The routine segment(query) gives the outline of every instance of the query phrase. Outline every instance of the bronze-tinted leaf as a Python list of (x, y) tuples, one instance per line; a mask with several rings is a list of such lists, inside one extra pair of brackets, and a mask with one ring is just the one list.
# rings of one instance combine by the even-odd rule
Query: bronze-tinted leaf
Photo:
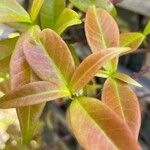
[(139, 104), (137, 97), (135, 94), (126, 83), (124, 83), (110, 78), (105, 82), (102, 94), (102, 101), (108, 106), (122, 118), (129, 126), (134, 135), (134, 137), (138, 138), (139, 130), (140, 129), (141, 117), (140, 111)]
[[(26, 34), (22, 35), (17, 43), (15, 50), (11, 58), (10, 67), (10, 75), (11, 89), (15, 89), (31, 82), (32, 82), (32, 72), (30, 68), (25, 59), (25, 56), (24, 56), (22, 44), (24, 40), (27, 36), (27, 32)], [(33, 106), (29, 106), (25, 107), (17, 108), (17, 113), (20, 124), (20, 126), (22, 134), (23, 143), (27, 143), (31, 140), (34, 135), (36, 131), (36, 129), (39, 123), (39, 118), (45, 104), (46, 103), (41, 103), (43, 104), (38, 104)]]
[(26, 40), (23, 45), (24, 47), (24, 52), (27, 60), (29, 64), (37, 75), (43, 80), (46, 81), (51, 81), (61, 85), (63, 87), (67, 86), (68, 82), (70, 79), (74, 71), (75, 67), (74, 61), (71, 54), (69, 49), (65, 43), (60, 37), (59, 35), (58, 35), (53, 31), (49, 29), (45, 29), (40, 33), (40, 37), (39, 41), (31, 41), (31, 39), (26, 39)]
[(96, 52), (102, 49), (103, 49), (111, 47), (115, 47), (119, 46), (119, 30), (117, 25), (115, 21), (111, 15), (105, 10), (101, 9), (97, 9), (94, 7), (90, 7), (87, 12), (86, 16), (85, 25), (85, 30), (88, 43), (92, 51), (92, 52)]
[(124, 121), (106, 105), (100, 101), (96, 99), (88, 97), (81, 97), (74, 99), (69, 108), (67, 115), (67, 120), (69, 125), (78, 141), (82, 147), (86, 150), (117, 150), (115, 149), (122, 150), (128, 150), (126, 149), (135, 150), (139, 150), (140, 148), (127, 125), (123, 122)]
[(26, 106), (33, 105), (48, 101), (58, 99), (56, 98), (61, 98), (66, 96), (70, 96), (70, 93), (67, 88), (63, 88), (52, 82), (40, 81), (36, 82), (35, 82), (24, 85), (13, 90), (6, 94), (2, 97), (0, 99), (0, 108), (4, 109), (9, 108), (14, 108)]
[(73, 92), (77, 92), (81, 90), (96, 74), (100, 68), (104, 66), (107, 62), (113, 58), (117, 57), (118, 55), (127, 51), (129, 50), (126, 48), (110, 48), (108, 49), (107, 49), (100, 51), (96, 53), (94, 53), (89, 56), (78, 66), (73, 75), (71, 80), (70, 84), (72, 87)]

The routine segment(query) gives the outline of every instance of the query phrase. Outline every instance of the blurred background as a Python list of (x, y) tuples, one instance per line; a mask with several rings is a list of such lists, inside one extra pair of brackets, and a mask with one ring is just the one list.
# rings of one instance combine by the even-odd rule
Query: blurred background
[[(137, 94), (138, 95), (142, 113), (142, 122), (139, 140), (143, 150), (150, 150), (150, 34), (138, 50), (134, 53), (129, 55), (124, 56), (120, 58), (119, 69), (120, 71), (128, 74), (139, 81), (143, 86), (143, 88), (139, 88), (133, 87)], [(62, 101), (58, 100), (54, 102), (48, 102), (45, 108), (41, 117), (41, 122), (40, 129), (37, 135), (30, 145), (27, 149), (40, 150), (81, 150), (81, 147), (77, 143), (77, 142), (70, 132), (66, 125), (65, 116), (66, 109), (69, 105), (67, 101)], [(132, 31), (143, 31), (145, 26), (148, 21), (150, 17), (150, 0), (111, 0), (116, 4), (117, 14), (118, 14), (116, 18), (121, 32)], [(0, 110), (0, 149), (11, 150), (20, 150), (21, 148), (17, 141), (21, 140), (20, 139), (19, 124), (17, 118), (16, 113), (14, 109), (6, 110)], [(80, 56), (80, 60), (86, 57), (90, 52), (85, 37), (83, 24), (71, 27), (64, 33), (63, 37), (67, 42), (72, 44), (72, 46), (76, 48), (76, 52)], [(101, 94), (102, 84), (105, 80), (96, 79), (97, 83), (95, 88), (98, 89), (97, 91), (89, 86), (90, 89), (88, 95), (95, 96), (99, 98)], [(0, 24), (0, 32), (2, 28), (5, 32), (1, 34), (0, 38), (7, 38), (8, 34), (14, 32), (13, 29), (5, 25)], [(25, 9), (29, 9), (30, 5), (30, 0), (18, 0), (24, 7)], [(80, 14), (83, 16), (85, 14)]]

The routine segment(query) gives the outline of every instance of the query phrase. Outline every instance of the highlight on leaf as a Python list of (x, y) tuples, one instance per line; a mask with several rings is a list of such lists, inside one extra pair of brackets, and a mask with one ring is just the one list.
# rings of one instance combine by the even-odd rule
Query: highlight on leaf
[(110, 48), (97, 52), (94, 53), (88, 56), (76, 69), (71, 79), (70, 85), (71, 85), (73, 93), (78, 92), (94, 77), (99, 70), (101, 68), (110, 60), (114, 58), (119, 56), (121, 54), (125, 53), (130, 49), (126, 48), (121, 48), (122, 47), (118, 48)]
[(108, 78), (104, 84), (103, 90), (102, 93), (102, 102), (104, 103), (115, 112), (116, 112), (117, 115), (121, 117), (123, 121), (127, 123), (135, 138), (138, 139), (139, 131), (140, 127), (141, 119), (140, 109), (138, 99), (134, 92), (132, 90), (128, 85), (128, 84), (121, 82), (121, 81), (109, 78)]
[(150, 22), (149, 20), (144, 29), (143, 35), (144, 34), (146, 36), (150, 34)]
[(60, 35), (65, 29), (73, 25), (81, 24), (80, 16), (74, 11), (68, 8), (65, 8), (62, 12), (58, 18), (56, 22), (56, 25), (54, 26), (54, 30)]
[(142, 33), (134, 32), (128, 32), (126, 33), (122, 33), (120, 36), (120, 46), (125, 47), (130, 47), (132, 52), (136, 50), (137, 50), (137, 49), (142, 43), (145, 38), (145, 37)]
[(118, 115), (114, 112), (106, 105), (100, 101), (96, 99), (88, 97), (80, 97), (74, 99), (69, 108), (67, 114), (67, 121), (72, 131), (80, 144), (84, 149), (89, 150), (99, 150), (101, 149), (106, 150), (110, 149), (112, 150), (119, 149), (124, 150), (129, 149), (136, 150), (140, 150), (140, 148), (132, 134), (132, 133), (128, 127)]
[(44, 0), (33, 0), (30, 14), (31, 16), (31, 20), (34, 22), (35, 21), (37, 17), (44, 2)]
[(111, 2), (107, 0), (70, 0), (71, 3), (80, 10), (84, 12), (86, 12), (90, 6), (96, 5), (94, 6), (99, 7), (107, 10), (108, 11), (112, 11), (114, 7), (113, 6)]
[(29, 15), (23, 7), (15, 0), (1, 0), (0, 3), (0, 23), (18, 22), (31, 23), (31, 20)]

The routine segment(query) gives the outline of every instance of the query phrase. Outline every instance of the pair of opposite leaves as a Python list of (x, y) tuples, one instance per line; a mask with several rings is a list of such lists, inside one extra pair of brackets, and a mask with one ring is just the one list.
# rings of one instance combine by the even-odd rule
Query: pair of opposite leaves
[[(50, 81), (48, 82), (43, 81), (31, 83), (21, 87), (11, 92), (7, 95), (3, 97), (1, 103), (3, 108), (16, 107), (30, 105), (38, 103), (43, 101), (52, 99), (57, 98), (63, 96), (67, 96), (71, 94), (66, 87), (70, 81), (71, 75), (73, 74), (70, 85), (73, 87), (73, 91), (78, 91), (83, 88), (83, 87), (107, 61), (117, 56), (125, 50), (115, 49), (111, 48), (106, 51), (93, 54), (86, 59), (76, 70), (74, 74), (73, 73), (75, 68), (72, 62), (71, 54), (70, 54), (68, 49), (65, 44), (53, 31), (49, 30), (43, 30), (41, 36), (41, 42), (29, 43), (29, 39), (23, 42), (25, 47), (24, 50), (20, 50), (17, 55), (17, 49), (22, 49), (22, 48), (16, 48), (17, 59), (13, 60), (19, 60), (19, 66), (17, 66), (15, 71), (11, 73), (11, 81), (15, 83), (10, 85), (15, 85), (16, 82), (18, 86), (21, 83), (26, 84), (22, 76), (20, 76), (20, 80), (17, 76), (18, 79), (13, 79), (13, 75), (16, 76), (20, 75), (21, 72), (28, 77), (30, 76), (30, 83), (32, 79), (33, 80), (29, 74), (28, 66), (25, 62), (24, 53), (29, 64), (37, 75), (43, 80)], [(59, 58), (58, 56), (63, 56), (63, 60)], [(65, 63), (61, 61), (64, 60), (69, 61)], [(18, 68), (22, 68), (22, 70), (18, 72)], [(65, 74), (68, 69), (69, 67), (69, 73)], [(22, 43), (18, 42), (20, 46), (22, 47)], [(51, 51), (47, 51), (44, 49), (49, 49), (49, 47)], [(15, 56), (14, 52), (11, 62)], [(59, 50), (62, 49), (64, 54)], [(51, 65), (52, 62), (56, 65)], [(55, 53), (57, 49), (58, 53)], [(69, 66), (71, 62), (71, 66), (67, 67)]]

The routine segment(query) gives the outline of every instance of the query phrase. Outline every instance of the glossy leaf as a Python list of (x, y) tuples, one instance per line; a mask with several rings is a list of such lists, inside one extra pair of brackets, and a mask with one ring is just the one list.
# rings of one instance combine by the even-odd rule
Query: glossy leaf
[(134, 51), (140, 46), (143, 41), (145, 37), (143, 34), (136, 32), (130, 32), (126, 33), (122, 33), (120, 36), (120, 46), (126, 47), (130, 47), (132, 50), (133, 51)]
[(29, 39), (27, 39), (24, 43), (24, 52), (27, 60), (29, 64), (37, 75), (43, 80), (46, 81), (48, 81), (56, 83), (62, 86), (62, 87), (66, 87), (75, 69), (75, 64), (69, 49), (65, 43), (61, 38), (59, 35), (58, 35), (53, 31), (49, 29), (44, 29), (40, 34), (40, 40), (35, 42), (34, 42)]
[(36, 82), (35, 82), (24, 85), (13, 90), (8, 93), (2, 97), (0, 99), (0, 108), (4, 109), (11, 108), (16, 108), (21, 107), (38, 104), (44, 102), (57, 99), (58, 98), (67, 97), (65, 96), (70, 96), (70, 93), (67, 88), (63, 88), (56, 84), (52, 82), (40, 81)]
[(15, 0), (1, 0), (0, 3), (0, 23), (18, 22), (24, 22), (31, 23), (31, 20), (29, 15), (21, 5)]
[(85, 22), (85, 30), (88, 43), (92, 51), (92, 52), (96, 52), (102, 49), (111, 47), (115, 47), (119, 46), (119, 30), (117, 25), (114, 19), (110, 16), (108, 12), (102, 9), (97, 9), (94, 7), (90, 7), (87, 12)]
[(44, 0), (33, 0), (33, 1), (30, 14), (31, 16), (31, 20), (34, 22), (36, 19), (42, 6), (44, 2)]
[(76, 7), (82, 11), (86, 12), (89, 7), (95, 5), (96, 6), (107, 10), (110, 11), (114, 8), (113, 7), (112, 3), (108, 2), (110, 1), (104, 0), (70, 0), (71, 3)]
[(69, 125), (78, 141), (83, 148), (87, 150), (117, 150), (115, 149), (125, 150), (129, 149), (134, 150), (139, 150), (140, 148), (128, 127), (120, 118), (117, 114), (112, 111), (109, 107), (100, 101), (96, 99), (88, 97), (80, 97), (75, 99), (74, 99), (67, 113), (67, 120)]
[(117, 57), (120, 54), (125, 52), (128, 51), (128, 48), (111, 48), (103, 50), (102, 50), (96, 53), (94, 53), (89, 56), (78, 66), (73, 75), (71, 80), (70, 84), (72, 87), (73, 92), (78, 92), (94, 77), (100, 68), (104, 66), (107, 62), (113, 58)]
[(142, 87), (142, 85), (133, 79), (129, 76), (123, 73), (117, 72), (111, 76), (113, 76), (113, 77), (117, 79), (126, 83), (134, 85), (138, 87)]
[[(24, 56), (22, 44), (27, 35), (27, 33), (23, 35), (22, 35), (17, 43), (15, 50), (11, 58), (10, 67), (10, 77), (11, 89), (15, 89), (31, 82), (32, 82), (33, 78), (31, 69), (30, 68), (25, 59), (25, 56)], [(23, 143), (26, 144), (30, 142), (36, 131), (36, 129), (39, 123), (39, 118), (45, 104), (46, 103), (41, 103), (43, 104), (38, 104), (33, 106), (29, 106), (25, 107), (17, 108), (17, 113), (20, 124), (20, 126), (22, 134)]]
[(80, 16), (74, 11), (68, 8), (65, 8), (61, 14), (60, 15), (56, 22), (56, 24), (54, 28), (57, 33), (60, 34), (67, 28), (73, 25), (81, 24)]
[(141, 117), (139, 103), (136, 95), (135, 94), (126, 83), (125, 83), (115, 80), (108, 78), (104, 85), (104, 86), (102, 94), (102, 101), (121, 117), (128, 125), (130, 128), (135, 138), (138, 139), (139, 129), (140, 129)]
[(60, 14), (61, 14), (65, 7), (65, 0), (44, 0), (44, 3), (41, 10), (40, 15), (41, 24), (42, 28), (51, 28), (53, 29)]
[(145, 27), (143, 34), (146, 36), (150, 34), (150, 20)]
[(18, 37), (14, 38), (11, 38), (3, 40), (0, 40), (0, 60), (1, 60), (11, 55), (15, 47), (16, 43), (18, 39)]

